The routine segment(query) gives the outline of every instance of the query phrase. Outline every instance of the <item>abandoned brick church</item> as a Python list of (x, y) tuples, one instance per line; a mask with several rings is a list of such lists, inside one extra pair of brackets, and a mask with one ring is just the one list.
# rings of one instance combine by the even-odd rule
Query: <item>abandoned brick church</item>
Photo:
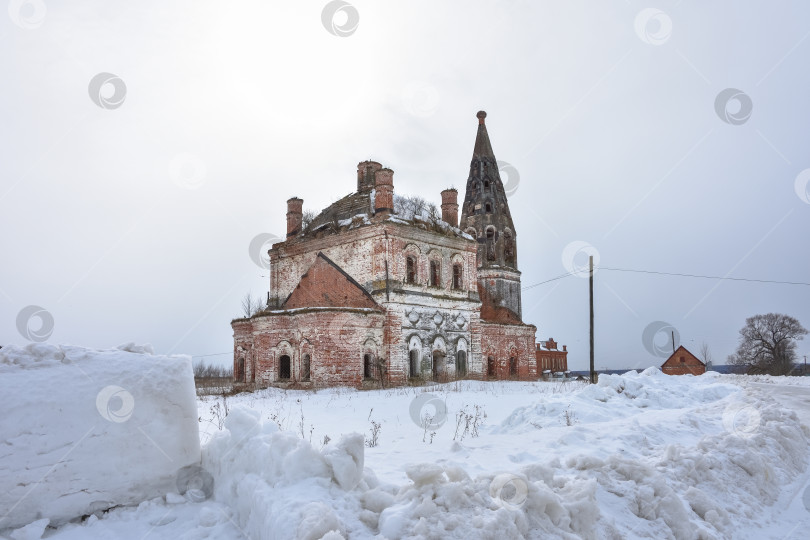
[(287, 238), (270, 249), (270, 288), (267, 307), (252, 317), (232, 320), (234, 335), (234, 378), (239, 382), (262, 385), (337, 386), (394, 386), (407, 384), (410, 379), (450, 380), (456, 378), (537, 380), (540, 349), (535, 342), (536, 327), (522, 321), (521, 282), (517, 261), (517, 235), (485, 124), (486, 112), (478, 112), (478, 127), (460, 219), (457, 190), (441, 191), (441, 214), (415, 199), (394, 196), (393, 171), (372, 160), (357, 165), (357, 190), (334, 203), (311, 219), (304, 220), (303, 201), (295, 197), (287, 201)]

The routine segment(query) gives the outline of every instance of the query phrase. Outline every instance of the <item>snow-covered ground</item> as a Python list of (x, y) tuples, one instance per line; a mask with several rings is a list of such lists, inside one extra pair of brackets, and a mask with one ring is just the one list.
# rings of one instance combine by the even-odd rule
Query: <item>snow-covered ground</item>
[[(335, 540), (341, 538), (765, 538), (803, 537), (810, 522), (808, 458), (810, 454), (810, 379), (707, 375), (671, 377), (651, 368), (643, 373), (603, 376), (594, 387), (580, 383), (462, 382), (426, 387), (365, 391), (334, 389), (313, 392), (270, 389), (226, 398), (205, 397), (197, 400), (203, 461), (193, 498), (174, 493), (130, 507), (122, 507), (44, 532), (44, 537), (65, 540), (83, 538), (298, 538)], [(11, 533), (11, 538), (40, 538), (45, 521)], [(377, 445), (370, 445), (377, 424)]]

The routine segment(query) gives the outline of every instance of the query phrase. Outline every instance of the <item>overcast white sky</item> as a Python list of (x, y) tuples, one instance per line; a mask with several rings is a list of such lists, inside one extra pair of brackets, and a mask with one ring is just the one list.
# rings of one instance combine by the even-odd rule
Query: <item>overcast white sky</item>
[[(107, 348), (126, 341), (151, 342), (159, 353), (228, 354), (232, 346), (230, 322), (247, 290), (265, 296), (268, 274), (253, 262), (248, 246), (259, 233), (284, 234), (286, 198), (300, 196), (306, 209), (318, 210), (355, 188), (356, 163), (370, 157), (393, 169), (396, 192), (421, 195), (438, 203), (441, 188), (465, 186), (480, 108), (485, 110), (495, 155), (519, 171), (519, 185), (510, 199), (524, 286), (547, 280), (585, 263), (591, 248), (605, 267), (801, 282), (810, 282), (810, 197), (802, 171), (810, 168), (810, 5), (804, 0), (772, 2), (591, 0), (354, 1), (335, 14), (336, 36), (322, 24), (325, 0), (285, 2), (148, 1), (14, 2), (0, 19), (0, 164), (0, 344), (28, 342), (17, 329), (18, 314), (29, 305), (42, 306), (54, 319), (49, 341)], [(599, 271), (595, 280), (597, 368), (639, 367), (662, 363), (642, 342), (645, 327), (659, 320), (672, 325), (692, 352), (707, 341), (718, 364), (732, 351), (746, 316), (773, 311), (791, 314), (810, 327), (810, 287)], [(571, 368), (584, 369), (588, 360), (588, 279), (568, 277), (523, 291), (524, 320), (538, 326), (538, 339), (552, 337), (569, 347)], [(747, 120), (738, 99), (727, 104), (733, 123), (724, 122), (716, 112), (715, 98), (727, 88), (739, 89), (754, 107)], [(88, 87), (98, 73), (113, 73), (126, 87), (105, 86), (92, 99)], [(574, 256), (573, 241), (591, 245)], [(810, 340), (800, 343), (800, 354), (810, 354)], [(352, 10), (360, 21), (350, 30)], [(231, 362), (227, 354), (207, 359)]]

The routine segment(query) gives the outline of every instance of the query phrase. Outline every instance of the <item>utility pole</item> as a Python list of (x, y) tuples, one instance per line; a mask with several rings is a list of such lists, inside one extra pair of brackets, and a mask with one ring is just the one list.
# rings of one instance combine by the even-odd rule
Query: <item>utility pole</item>
[(590, 380), (592, 384), (596, 383), (596, 378), (594, 368), (594, 315), (593, 292), (593, 256), (589, 256), (589, 293), (590, 315)]

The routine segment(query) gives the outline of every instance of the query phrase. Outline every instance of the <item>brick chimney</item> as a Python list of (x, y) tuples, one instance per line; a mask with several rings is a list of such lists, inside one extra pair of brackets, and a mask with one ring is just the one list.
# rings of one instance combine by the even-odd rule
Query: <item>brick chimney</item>
[(377, 162), (368, 160), (358, 163), (357, 171), (358, 176), (357, 187), (357, 191), (368, 193), (375, 187), (375, 172), (382, 169), (382, 165)]
[(293, 197), (287, 201), (287, 236), (288, 238), (301, 232), (303, 216), (302, 208), (303, 200), (297, 197)]
[(376, 171), (374, 175), (375, 181), (375, 214), (383, 212), (393, 213), (393, 195), (394, 191), (393, 180), (393, 171), (387, 168), (383, 168)]
[(451, 189), (446, 189), (441, 192), (442, 203), (441, 206), (442, 220), (448, 223), (454, 227), (458, 227), (458, 193), (456, 189), (450, 188)]

